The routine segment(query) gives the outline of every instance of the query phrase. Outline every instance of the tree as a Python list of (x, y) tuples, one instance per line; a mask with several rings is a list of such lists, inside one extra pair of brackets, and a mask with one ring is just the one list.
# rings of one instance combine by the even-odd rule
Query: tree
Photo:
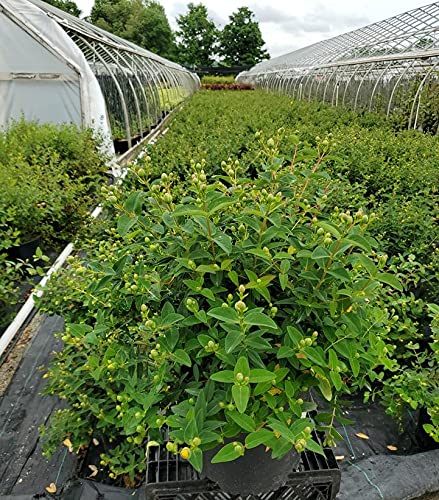
[(265, 44), (261, 34), (258, 22), (254, 20), (254, 14), (248, 7), (241, 7), (229, 17), (230, 21), (223, 29), (220, 35), (220, 52), (226, 64), (231, 65), (243, 66), (250, 65), (252, 66), (265, 59), (269, 59), (270, 57), (267, 51), (262, 48)]
[(112, 33), (160, 55), (164, 57), (172, 58), (175, 54), (175, 46), (174, 35), (168, 21), (164, 8), (157, 2), (153, 0), (96, 0), (91, 12), (90, 21), (97, 26)]
[(44, 0), (44, 2), (49, 4), (77, 17), (81, 16), (81, 11), (73, 0)]
[(128, 19), (125, 32), (124, 37), (136, 44), (164, 57), (169, 58), (175, 57), (175, 38), (164, 9), (162, 5), (155, 1), (149, 1), (143, 4), (142, 0), (134, 0), (132, 12)]
[(96, 0), (90, 14), (89, 20), (98, 27), (119, 36), (123, 36), (130, 12), (131, 4), (130, 0)]
[(213, 21), (208, 18), (208, 12), (206, 6), (199, 4), (189, 3), (187, 7), (189, 11), (184, 15), (179, 15), (177, 19), (177, 23), (180, 29), (177, 33), (179, 41), (177, 48), (179, 61), (184, 65), (194, 67), (205, 66), (209, 66), (213, 63), (216, 50), (215, 46), (218, 38), (218, 31)]

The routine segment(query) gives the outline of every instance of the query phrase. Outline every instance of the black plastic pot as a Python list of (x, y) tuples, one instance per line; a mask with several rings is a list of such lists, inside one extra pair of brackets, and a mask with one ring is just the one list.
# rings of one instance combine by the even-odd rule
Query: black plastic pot
[(38, 247), (41, 243), (41, 239), (38, 237), (30, 240), (20, 245), (15, 247), (11, 247), (9, 251), (11, 258), (16, 259), (23, 259), (23, 260), (32, 258), (35, 254)]
[(421, 408), (419, 412), (419, 416), (416, 431), (416, 438), (419, 446), (422, 451), (428, 451), (433, 450), (439, 448), (439, 444), (424, 430), (424, 424), (432, 424), (431, 418), (425, 408)]
[[(172, 499), (187, 500), (201, 499), (206, 500), (250, 500), (286, 499), (305, 500), (334, 500), (339, 490), (341, 474), (337, 462), (331, 449), (324, 447), (325, 457), (306, 449), (301, 455), (299, 466), (292, 467), (288, 474), (288, 480), (285, 485), (277, 489), (272, 484), (269, 492), (255, 495), (238, 495), (226, 492), (217, 483), (201, 477), (191, 466), (178, 455), (174, 455), (166, 450), (165, 446), (153, 446), (148, 449), (145, 494), (147, 500), (168, 500)], [(257, 465), (260, 477), (267, 474), (264, 456), (264, 462)], [(313, 439), (323, 446), (321, 438), (317, 433), (313, 433)], [(274, 461), (270, 458), (273, 463), (279, 465), (279, 461)], [(164, 435), (165, 441), (168, 435)]]
[(287, 483), (289, 474), (298, 468), (300, 461), (300, 455), (294, 449), (281, 459), (272, 459), (270, 452), (266, 452), (265, 447), (261, 446), (246, 451), (244, 455), (235, 461), (222, 463), (212, 464), (211, 460), (223, 445), (222, 445), (204, 453), (204, 457), (203, 476), (217, 484), (222, 491), (235, 495), (242, 495), (242, 496), (263, 494), (281, 488)]

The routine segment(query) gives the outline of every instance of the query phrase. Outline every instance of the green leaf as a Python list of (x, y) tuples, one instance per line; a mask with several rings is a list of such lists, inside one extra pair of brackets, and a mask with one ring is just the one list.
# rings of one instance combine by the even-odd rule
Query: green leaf
[(190, 367), (192, 366), (191, 360), (189, 356), (186, 352), (181, 349), (177, 349), (173, 354), (172, 352), (172, 356), (180, 365), (184, 365)]
[(230, 197), (222, 196), (221, 195), (208, 202), (209, 217), (219, 210), (223, 209), (236, 203), (235, 201), (231, 201)]
[(221, 307), (216, 307), (218, 308), (214, 308), (207, 312), (207, 315), (228, 323), (239, 323), (240, 319), (238, 313), (233, 308), (229, 307), (225, 308)]
[(240, 457), (242, 455), (235, 450), (235, 443), (229, 443), (219, 450), (219, 452), (212, 458), (211, 462), (212, 464), (232, 461)]
[(290, 375), (291, 371), (289, 368), (283, 367), (285, 368), (279, 368), (275, 369), (275, 372), (274, 372), (276, 383), (280, 383), (283, 380), (289, 375)]
[(89, 344), (96, 345), (99, 343), (97, 336), (95, 332), (88, 332), (84, 338), (84, 342)]
[(272, 261), (272, 256), (267, 252), (261, 249), (251, 249), (249, 250), (248, 250), (244, 253), (248, 253), (254, 255), (263, 259), (270, 262)]
[(227, 235), (223, 233), (219, 232), (214, 236), (213, 240), (216, 244), (229, 255), (231, 252), (233, 247), (232, 243), (232, 239)]
[(275, 441), (272, 447), (272, 459), (282, 458), (284, 456), (293, 448), (293, 445), (287, 440), (280, 438)]
[(271, 380), (270, 382), (258, 383), (253, 390), (253, 395), (256, 396), (263, 394), (267, 392), (271, 389), (272, 385)]
[(325, 367), (327, 363), (323, 349), (319, 346), (315, 346), (317, 347), (306, 347), (304, 348), (304, 352), (309, 360), (315, 364), (319, 366)]
[(288, 275), (286, 274), (280, 273), (279, 276), (279, 281), (281, 288), (283, 291), (287, 288), (288, 284)]
[(256, 424), (254, 420), (249, 416), (245, 414), (241, 414), (235, 411), (231, 412), (228, 412), (227, 415), (231, 417), (235, 423), (237, 423), (240, 427), (248, 432), (254, 432), (256, 428)]
[(256, 350), (264, 350), (271, 349), (271, 345), (270, 342), (263, 338), (262, 339), (259, 335), (254, 337), (254, 333), (246, 337), (246, 342), (247, 346), (251, 347)]
[(321, 227), (327, 232), (328, 232), (338, 239), (340, 239), (341, 235), (337, 228), (333, 225), (327, 222), (321, 221), (322, 222), (318, 222), (317, 226)]
[(340, 391), (343, 385), (343, 382), (341, 377), (339, 373), (335, 371), (330, 371), (330, 377), (332, 382), (334, 386), (337, 391)]
[(268, 275), (260, 278), (256, 278), (245, 285), (246, 289), (252, 289), (256, 288), (257, 289), (266, 287), (275, 277), (274, 275)]
[(304, 431), (306, 427), (313, 427), (313, 424), (310, 418), (300, 418), (296, 420), (295, 420), (291, 426), (290, 429), (293, 434), (294, 434), (296, 439), (298, 438), (300, 434)]
[(285, 423), (281, 422), (278, 420), (274, 419), (270, 421), (268, 425), (275, 431), (279, 433), (282, 437), (289, 441), (295, 441), (296, 437), (295, 435)]
[(289, 260), (286, 259), (281, 261), (280, 268), (282, 274), (287, 274), (290, 269), (291, 265)]
[(339, 363), (338, 357), (335, 351), (331, 348), (329, 351), (329, 366), (331, 370), (336, 370), (339, 364)]
[(295, 351), (291, 348), (287, 346), (283, 346), (281, 347), (280, 347), (277, 353), (277, 358), (280, 359), (287, 358), (291, 358), (295, 355)]
[(83, 324), (73, 324), (71, 323), (67, 325), (70, 329), (73, 336), (77, 337), (81, 336), (81, 338), (85, 334), (92, 331), (93, 329), (91, 326)]
[(369, 242), (363, 237), (359, 235), (354, 234), (350, 234), (344, 241), (362, 249), (369, 253), (373, 250)]
[(349, 360), (350, 365), (354, 376), (357, 377), (360, 371), (360, 364), (358, 360), (356, 358), (350, 357)]
[(316, 379), (318, 379), (318, 385), (320, 390), (322, 394), (325, 398), (326, 400), (331, 401), (332, 399), (332, 391), (331, 386), (328, 379), (326, 377), (320, 376)]
[(316, 260), (325, 259), (330, 257), (330, 254), (326, 248), (319, 246), (317, 247), (316, 247), (312, 253), (311, 258), (311, 259)]
[(297, 328), (290, 326), (288, 326), (287, 329), (288, 335), (289, 337), (295, 345), (299, 345), (301, 340), (303, 339), (303, 335), (301, 333)]
[(221, 270), (229, 270), (232, 263), (233, 263), (233, 259), (226, 259), (221, 262)]
[(194, 468), (196, 470), (200, 473), (202, 472), (203, 466), (203, 454), (201, 450), (202, 449), (196, 448), (191, 450), (191, 454), (188, 461)]
[(184, 319), (185, 319), (185, 317), (179, 314), (175, 313), (170, 313), (165, 317), (161, 320), (160, 325), (162, 327), (167, 327), (180, 321)]
[(173, 213), (174, 216), (207, 216), (208, 214), (200, 208), (195, 206), (183, 205), (181, 205), (176, 207)]
[(217, 265), (213, 264), (209, 264), (211, 265), (199, 265), (196, 269), (197, 272), (202, 273), (217, 273), (219, 269)]
[(299, 251), (298, 251), (296, 255), (297, 258), (309, 258), (312, 256), (312, 252), (309, 250), (304, 249)]
[(226, 370), (211, 374), (210, 379), (217, 382), (230, 383), (234, 383), (234, 372), (230, 370)]
[(246, 448), (249, 449), (255, 448), (263, 444), (268, 440), (270, 440), (273, 436), (273, 432), (266, 429), (260, 429), (257, 431), (247, 435), (245, 441)]
[(238, 360), (235, 366), (234, 370), (234, 374), (235, 376), (239, 373), (241, 373), (246, 377), (250, 375), (250, 371), (249, 364), (247, 357), (243, 356), (241, 356)]
[(285, 380), (285, 392), (288, 398), (291, 399), (295, 398), (296, 394), (298, 390), (299, 386), (298, 382), (296, 382), (293, 384), (292, 382), (287, 380), (286, 382)]
[(252, 310), (245, 313), (244, 319), (244, 323), (248, 325), (254, 325), (256, 326), (277, 329), (277, 325), (273, 320), (263, 313)]
[(365, 255), (361, 254), (356, 254), (355, 256), (358, 263), (359, 263), (366, 269), (369, 274), (369, 275), (373, 276), (377, 273), (377, 269), (374, 263), (370, 258)]
[(305, 447), (311, 451), (319, 454), (325, 456), (324, 450), (323, 449), (318, 443), (311, 439), (309, 439)]
[(351, 276), (347, 270), (343, 268), (336, 268), (328, 271), (328, 274), (342, 281), (351, 281)]
[(125, 202), (124, 206), (125, 210), (132, 213), (139, 216), (142, 210), (142, 205), (145, 194), (144, 192), (134, 192), (129, 195), (129, 196)]
[(394, 275), (387, 273), (380, 273), (375, 276), (376, 279), (382, 283), (384, 283), (401, 292), (403, 291), (403, 287), (401, 283)]
[(263, 369), (252, 369), (249, 376), (251, 381), (249, 382), (254, 383), (268, 382), (276, 379), (276, 374), (267, 370)]
[(234, 385), (232, 388), (232, 395), (237, 409), (240, 413), (244, 413), (247, 407), (248, 402), (250, 397), (250, 390), (249, 386), (242, 386)]
[(231, 330), (227, 335), (225, 341), (225, 348), (227, 353), (231, 353), (240, 343), (243, 338), (244, 337), (240, 331), (241, 330)]
[(211, 290), (209, 289), (203, 288), (199, 293), (207, 298), (213, 302), (215, 301), (215, 296)]
[(126, 215), (121, 215), (118, 219), (117, 223), (117, 227), (119, 234), (123, 237), (127, 235), (131, 228), (135, 225), (137, 221), (137, 217), (133, 217)]
[(230, 271), (229, 273), (228, 271), (228, 276), (235, 286), (239, 287), (239, 279), (238, 275), (236, 271)]

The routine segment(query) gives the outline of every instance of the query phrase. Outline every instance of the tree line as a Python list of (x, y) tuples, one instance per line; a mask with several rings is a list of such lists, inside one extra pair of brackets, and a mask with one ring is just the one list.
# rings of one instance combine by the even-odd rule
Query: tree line
[[(157, 0), (95, 0), (90, 16), (86, 20), (99, 27), (162, 56), (191, 68), (220, 64), (226, 66), (251, 66), (270, 57), (267, 51), (263, 48), (265, 44), (258, 23), (253, 12), (247, 7), (241, 7), (229, 16), (229, 21), (221, 30), (209, 16), (207, 8), (204, 4), (189, 3), (185, 14), (179, 15), (176, 20), (178, 27), (177, 31), (172, 30), (163, 6)], [(48, 3), (78, 17), (82, 14), (74, 0), (44, 0)]]

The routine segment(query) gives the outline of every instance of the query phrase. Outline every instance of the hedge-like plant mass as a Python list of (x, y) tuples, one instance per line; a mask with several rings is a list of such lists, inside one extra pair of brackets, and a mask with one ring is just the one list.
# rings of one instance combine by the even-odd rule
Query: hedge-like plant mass
[[(96, 235), (82, 243), (88, 258), (71, 257), (70, 267), (51, 280), (39, 305), (44, 312), (63, 314), (67, 324), (62, 336), (66, 348), (56, 356), (49, 370), (47, 393), (60, 395), (70, 407), (57, 413), (44, 433), (48, 454), (63, 442), (77, 451), (86, 448), (92, 435), (107, 445), (100, 461), (112, 478), (123, 477), (127, 486), (137, 484), (144, 472), (147, 436), (160, 442), (162, 426), (171, 427), (167, 449), (189, 461), (200, 471), (204, 452), (228, 437), (236, 440), (219, 450), (214, 461), (233, 461), (252, 447), (263, 444), (278, 458), (291, 449), (322, 451), (310, 436), (314, 423), (301, 415), (304, 410), (317, 409), (316, 425), (325, 433), (328, 446), (340, 437), (334, 428), (343, 395), (361, 392), (366, 399), (381, 398), (390, 413), (399, 418), (406, 406), (427, 411), (431, 421), (423, 427), (433, 439), (439, 440), (439, 410), (438, 211), (435, 196), (439, 184), (437, 139), (414, 132), (395, 132), (389, 123), (374, 115), (361, 115), (312, 103), (293, 103), (286, 98), (256, 91), (251, 93), (200, 92), (176, 115), (167, 134), (132, 168), (123, 186), (104, 188), (107, 216), (96, 228)], [(318, 408), (308, 398), (310, 390), (327, 404)]]
[(105, 156), (99, 152), (91, 130), (80, 131), (74, 125), (40, 125), (35, 122), (19, 121), (0, 134), (0, 229), (2, 236), (0, 243), (0, 315), (17, 299), (18, 284), (23, 278), (23, 266), (13, 258), (13, 250), (20, 245), (35, 240), (43, 248), (53, 250), (61, 249), (61, 245), (72, 240), (85, 227), (89, 217), (89, 210), (96, 201), (98, 189), (104, 180), (104, 174), (107, 169)]

